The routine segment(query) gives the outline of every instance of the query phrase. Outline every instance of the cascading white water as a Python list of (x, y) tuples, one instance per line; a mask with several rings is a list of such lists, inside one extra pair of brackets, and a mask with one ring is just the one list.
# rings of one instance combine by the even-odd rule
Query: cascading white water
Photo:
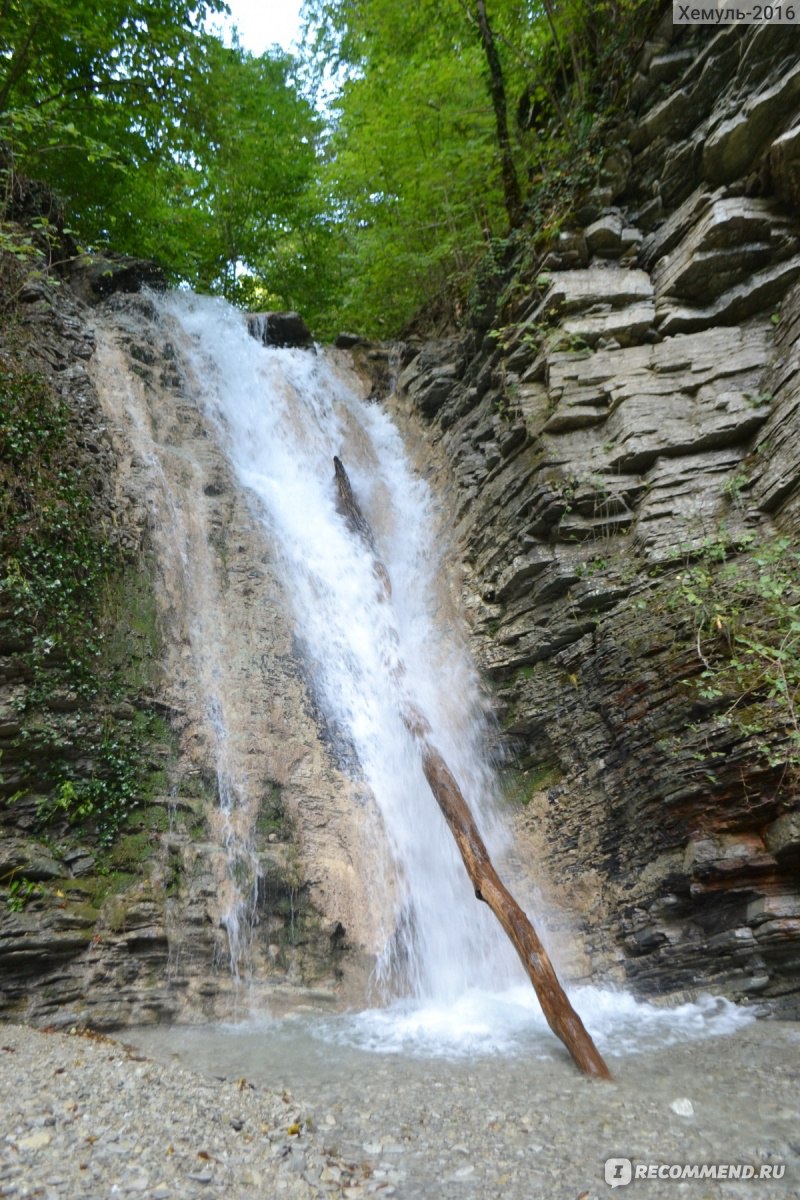
[[(307, 661), (321, 707), (340, 754), (374, 797), (393, 866), (391, 876), (375, 883), (395, 897), (393, 920), (385, 926), (376, 975), (384, 988), (448, 1003), (471, 987), (499, 987), (525, 977), (491, 914), (476, 901), (450, 834), (424, 778), (417, 749), (401, 718), (402, 705), (410, 699), (430, 722), (433, 739), (457, 777), (494, 853), (503, 841), (491, 811), (492, 778), (484, 756), (484, 728), (476, 678), (461, 641), (440, 617), (440, 567), (431, 533), (435, 525), (430, 489), (411, 471), (399, 434), (384, 410), (360, 398), (330, 358), (309, 351), (265, 349), (248, 334), (243, 316), (223, 303), (179, 293), (163, 301), (164, 317), (174, 323), (176, 343), (188, 372), (187, 395), (210, 420), (281, 566), (285, 591), (291, 599), (298, 642)], [(344, 462), (391, 580), (393, 601), (388, 605), (375, 578), (372, 554), (337, 510), (333, 455)]]

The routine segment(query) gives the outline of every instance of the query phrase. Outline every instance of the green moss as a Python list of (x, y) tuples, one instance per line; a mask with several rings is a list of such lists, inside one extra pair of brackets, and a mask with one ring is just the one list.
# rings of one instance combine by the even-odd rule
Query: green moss
[(563, 780), (563, 772), (557, 764), (550, 762), (545, 762), (532, 765), (526, 769), (511, 769), (504, 772), (502, 776), (503, 794), (509, 803), (527, 806), (535, 793), (554, 787)]
[(184, 874), (184, 867), (182, 858), (180, 852), (173, 849), (169, 855), (166, 876), (163, 884), (165, 893), (167, 897), (176, 897), (180, 892)]
[(188, 799), (196, 799), (213, 803), (216, 795), (216, 782), (203, 776), (201, 772), (197, 771), (181, 778), (179, 782), (179, 794)]
[(142, 866), (153, 854), (154, 842), (153, 832), (147, 831), (142, 831), (120, 837), (108, 854), (106, 861), (109, 868), (113, 871), (127, 871), (131, 869), (139, 870)]
[(502, 727), (506, 730), (511, 730), (514, 726), (518, 716), (518, 706), (515, 704), (510, 704), (507, 710), (504, 714), (501, 721)]
[(168, 813), (162, 806), (152, 805), (141, 812), (141, 819), (146, 828), (155, 832), (166, 832), (170, 826), (170, 818)]
[(71, 412), (42, 376), (24, 371), (8, 359), (0, 369), (0, 548), (4, 563), (0, 586), (0, 632), (22, 644), (22, 655), (33, 681), (30, 691), (34, 696), (47, 671), (48, 685), (65, 686), (84, 694), (92, 692), (92, 668), (98, 652), (95, 636), (98, 588), (109, 563), (110, 548), (95, 522), (89, 483), (71, 462), (74, 452)]
[(154, 563), (147, 557), (134, 564), (125, 564), (106, 576), (102, 586), (100, 621), (104, 633), (103, 660), (102, 666), (109, 683), (122, 692), (139, 694), (153, 691), (159, 681), (162, 644), (162, 634), (153, 581)]
[(140, 800), (166, 783), (148, 748), (172, 743), (164, 721), (142, 707), (141, 697), (155, 691), (161, 657), (161, 638), (151, 579), (152, 564), (146, 559), (134, 565), (124, 562), (98, 519), (92, 464), (83, 463), (79, 423), (45, 378), (21, 369), (9, 353), (0, 368), (0, 550), (5, 564), (0, 580), (0, 636), (17, 649), (29, 682), (16, 704), (21, 730), (8, 749), (8, 760), (19, 764), (20, 794), (45, 793), (45, 798), (37, 807), (40, 823), (66, 837), (70, 826), (101, 847), (111, 846)]
[(97, 921), (99, 914), (99, 909), (89, 902), (79, 902), (66, 904), (65, 909), (73, 920), (80, 920), (86, 927), (93, 926)]
[(104, 905), (109, 899), (127, 892), (132, 886), (140, 882), (140, 875), (124, 869), (111, 870), (99, 877), (95, 899), (98, 906)]
[(282, 796), (283, 789), (281, 785), (272, 780), (267, 786), (259, 810), (256, 823), (256, 832), (263, 837), (267, 837), (272, 833), (282, 833), (286, 831), (288, 822)]

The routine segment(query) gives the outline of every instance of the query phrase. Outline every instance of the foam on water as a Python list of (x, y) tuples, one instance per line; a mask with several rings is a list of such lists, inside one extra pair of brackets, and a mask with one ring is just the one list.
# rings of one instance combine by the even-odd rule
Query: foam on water
[[(549, 1029), (530, 986), (522, 985), (498, 993), (469, 988), (451, 1004), (414, 999), (397, 1001), (384, 1008), (333, 1015), (301, 1009), (276, 1018), (260, 1010), (247, 1021), (196, 1027), (151, 1028), (133, 1031), (133, 1042), (147, 1049), (175, 1054), (201, 1068), (217, 1073), (252, 1072), (264, 1063), (277, 1070), (283, 1063), (293, 1072), (309, 1069), (309, 1078), (328, 1076), (339, 1079), (342, 1072), (371, 1072), (370, 1063), (472, 1062), (484, 1059), (568, 1062), (566, 1051)], [(731, 1036), (754, 1021), (753, 1010), (739, 1008), (721, 997), (701, 996), (695, 1001), (671, 1007), (638, 1001), (623, 991), (586, 987), (572, 990), (571, 998), (600, 1050), (608, 1060), (621, 1060), (700, 1040)]]
[[(536, 1057), (559, 1056), (564, 1052), (549, 1029), (530, 985), (520, 985), (501, 992), (468, 989), (451, 1004), (399, 1001), (384, 1009), (374, 1009), (330, 1020), (321, 1020), (311, 1029), (316, 1037), (379, 1054), (401, 1054), (424, 1058), (447, 1057), (452, 1058), (523, 1053)], [(632, 1054), (696, 1038), (729, 1034), (754, 1020), (752, 1013), (720, 997), (702, 996), (695, 1002), (672, 1007), (637, 1001), (626, 992), (590, 987), (572, 989), (570, 999), (600, 1050), (610, 1057)]]

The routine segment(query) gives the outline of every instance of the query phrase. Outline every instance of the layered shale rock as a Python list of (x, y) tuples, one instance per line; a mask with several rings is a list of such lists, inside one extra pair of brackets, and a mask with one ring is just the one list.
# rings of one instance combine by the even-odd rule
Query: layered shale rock
[(781, 673), (780, 654), (797, 652), (797, 536), (800, 519), (800, 384), (797, 337), (800, 320), (800, 222), (796, 206), (800, 173), (800, 36), (795, 28), (677, 28), (665, 19), (640, 61), (625, 144), (610, 151), (596, 190), (576, 206), (576, 220), (536, 257), (520, 242), (505, 292), (460, 340), (407, 349), (396, 405), (432, 445), (428, 462), (449, 502), (477, 655), (494, 691), (510, 795), (522, 802), (517, 823), (540, 838), (552, 891), (582, 933), (596, 971), (629, 981), (642, 994), (715, 988), (739, 999), (768, 1001), (773, 1012), (796, 1013), (800, 972), (797, 679)]

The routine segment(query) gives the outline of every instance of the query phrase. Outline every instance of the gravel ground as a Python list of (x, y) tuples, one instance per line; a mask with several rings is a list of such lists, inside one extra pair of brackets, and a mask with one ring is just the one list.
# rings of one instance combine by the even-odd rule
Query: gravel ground
[[(543, 1060), (511, 1057), (450, 1061), (325, 1051), (316, 1061), (299, 1052), (295, 1070), (289, 1056), (272, 1063), (267, 1044), (257, 1057), (248, 1043), (227, 1038), (206, 1058), (187, 1042), (166, 1032), (130, 1034), (153, 1055), (98, 1035), (45, 1033), (18, 1026), (0, 1026), (0, 1197), (78, 1200), (131, 1196), (168, 1200), (196, 1197), (259, 1197), (383, 1196), (469, 1200), (600, 1200), (613, 1194), (603, 1177), (606, 1158), (624, 1155), (636, 1164), (735, 1163), (784, 1168), (782, 1180), (637, 1180), (621, 1194), (656, 1200), (664, 1197), (781, 1199), (800, 1196), (800, 1028), (764, 1021), (733, 1034), (616, 1059), (614, 1084), (590, 1083), (579, 1076), (566, 1058)], [(205, 1073), (191, 1072), (173, 1058), (176, 1053), (204, 1064)], [(301, 1101), (281, 1089), (290, 1074), (307, 1097)]]
[(277, 1093), (256, 1087), (246, 1079), (223, 1081), (191, 1073), (174, 1064), (161, 1065), (104, 1036), (88, 1033), (44, 1033), (20, 1026), (0, 1026), (0, 1113), (3, 1135), (0, 1163), (0, 1197), (96, 1200), (101, 1197), (143, 1196), (153, 1200), (198, 1196), (280, 1196), (292, 1200), (339, 1192), (342, 1179), (371, 1187), (360, 1164), (351, 1167), (324, 1151), (322, 1139), (309, 1129), (308, 1113), (287, 1092)]

